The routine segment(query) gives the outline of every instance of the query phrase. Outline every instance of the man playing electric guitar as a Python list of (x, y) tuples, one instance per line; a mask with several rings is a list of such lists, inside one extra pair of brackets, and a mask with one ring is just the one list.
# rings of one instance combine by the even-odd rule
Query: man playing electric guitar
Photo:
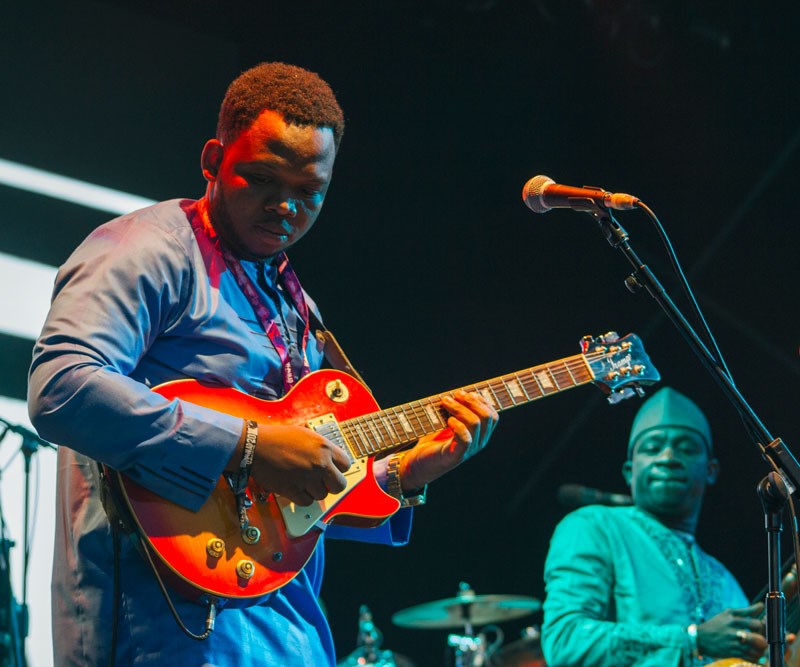
[[(154, 575), (134, 544), (111, 524), (101, 503), (102, 476), (97, 461), (184, 511), (201, 509), (224, 475), (242, 516), (243, 536), (254, 543), (260, 539), (245, 518), (263, 494), (277, 494), (293, 507), (307, 506), (345, 489), (352, 458), (321, 432), (300, 425), (273, 423), (163, 395), (150, 389), (169, 381), (191, 378), (214, 387), (233, 387), (260, 399), (278, 399), (323, 362), (323, 352), (311, 324), (319, 316), (284, 253), (311, 229), (324, 202), (345, 122), (330, 87), (312, 72), (275, 62), (246, 71), (231, 84), (221, 108), (216, 137), (205, 144), (200, 161), (208, 189), (200, 200), (174, 199), (118, 218), (94, 230), (59, 270), (50, 314), (35, 348), (29, 387), (30, 416), (42, 436), (60, 445), (58, 468), (58, 514), (53, 579), (55, 665), (179, 665), (318, 667), (336, 662), (331, 635), (318, 601), (323, 565), (322, 542), (290, 581), (264, 597), (203, 601), (171, 596), (179, 617), (189, 630), (208, 627), (205, 641), (196, 641), (175, 627)], [(371, 474), (397, 507), (421, 502), (424, 486), (483, 449), (498, 419), (496, 410), (480, 396), (462, 391), (442, 398), (447, 428), (397, 455), (375, 460)], [(351, 538), (400, 544), (408, 538), (410, 510), (404, 510), (372, 530), (348, 529)], [(224, 540), (211, 539), (199, 557), (213, 569), (228, 558)], [(254, 564), (238, 563), (236, 585), (244, 590)], [(279, 563), (284, 554), (276, 549), (271, 559)]]

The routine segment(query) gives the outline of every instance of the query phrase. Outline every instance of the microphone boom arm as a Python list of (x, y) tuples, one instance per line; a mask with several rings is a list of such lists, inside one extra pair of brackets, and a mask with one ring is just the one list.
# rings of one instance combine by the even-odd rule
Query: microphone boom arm
[(761, 451), (763, 456), (775, 470), (781, 473), (793, 493), (800, 488), (800, 465), (790, 450), (780, 438), (774, 438), (741, 394), (726, 371), (711, 353), (681, 312), (650, 268), (642, 262), (629, 243), (629, 235), (614, 217), (610, 210), (596, 207), (591, 211), (587, 211), (598, 223), (603, 234), (612, 247), (619, 249), (634, 268), (634, 272), (624, 281), (630, 292), (634, 292), (643, 287), (658, 304), (720, 387), (728, 400), (741, 416), (749, 434)]

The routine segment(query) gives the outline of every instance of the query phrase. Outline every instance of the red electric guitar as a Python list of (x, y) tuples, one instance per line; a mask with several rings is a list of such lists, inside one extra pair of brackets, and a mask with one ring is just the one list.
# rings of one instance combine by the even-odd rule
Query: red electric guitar
[[(441, 394), (381, 411), (368, 389), (346, 373), (322, 369), (303, 378), (279, 401), (257, 399), (237, 390), (205, 386), (193, 380), (180, 380), (160, 385), (153, 390), (167, 398), (182, 400), (266, 424), (306, 425), (348, 451), (354, 463), (346, 474), (347, 488), (305, 508), (251, 484), (248, 494), (253, 503), (247, 510), (249, 524), (242, 530), (235, 499), (224, 476), (198, 512), (189, 511), (143, 488), (121, 472), (109, 471), (109, 478), (147, 549), (156, 556), (155, 563), (177, 591), (190, 598), (252, 598), (274, 591), (292, 580), (309, 560), (323, 531), (332, 523), (356, 526), (377, 526), (397, 511), (400, 503), (380, 489), (372, 472), (374, 457), (408, 446), (421, 437), (446, 429), (447, 414), (441, 406)], [(614, 333), (596, 338), (586, 337), (580, 342), (583, 353), (462, 388), (480, 394), (499, 411), (592, 382), (601, 386), (613, 403), (661, 379), (635, 334), (620, 339)]]

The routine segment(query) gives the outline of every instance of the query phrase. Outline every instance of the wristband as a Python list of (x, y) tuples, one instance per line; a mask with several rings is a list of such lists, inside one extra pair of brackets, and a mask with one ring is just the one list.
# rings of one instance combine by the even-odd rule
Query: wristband
[(252, 420), (245, 421), (245, 431), (242, 458), (240, 462), (238, 471), (227, 476), (232, 490), (236, 496), (244, 495), (247, 488), (258, 435), (258, 423)]
[(258, 423), (249, 419), (246, 423), (245, 438), (242, 459), (240, 463), (240, 470), (247, 471), (249, 478), (249, 472), (252, 465), (258, 434)]

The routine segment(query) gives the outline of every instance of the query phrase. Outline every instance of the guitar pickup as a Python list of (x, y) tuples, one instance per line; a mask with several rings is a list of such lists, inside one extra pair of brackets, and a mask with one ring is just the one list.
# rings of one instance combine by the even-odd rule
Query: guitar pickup
[(307, 421), (308, 428), (309, 428), (332, 442), (346, 452), (350, 458), (351, 466), (344, 474), (346, 475), (361, 471), (361, 466), (358, 459), (354, 457), (334, 415), (331, 413)]

